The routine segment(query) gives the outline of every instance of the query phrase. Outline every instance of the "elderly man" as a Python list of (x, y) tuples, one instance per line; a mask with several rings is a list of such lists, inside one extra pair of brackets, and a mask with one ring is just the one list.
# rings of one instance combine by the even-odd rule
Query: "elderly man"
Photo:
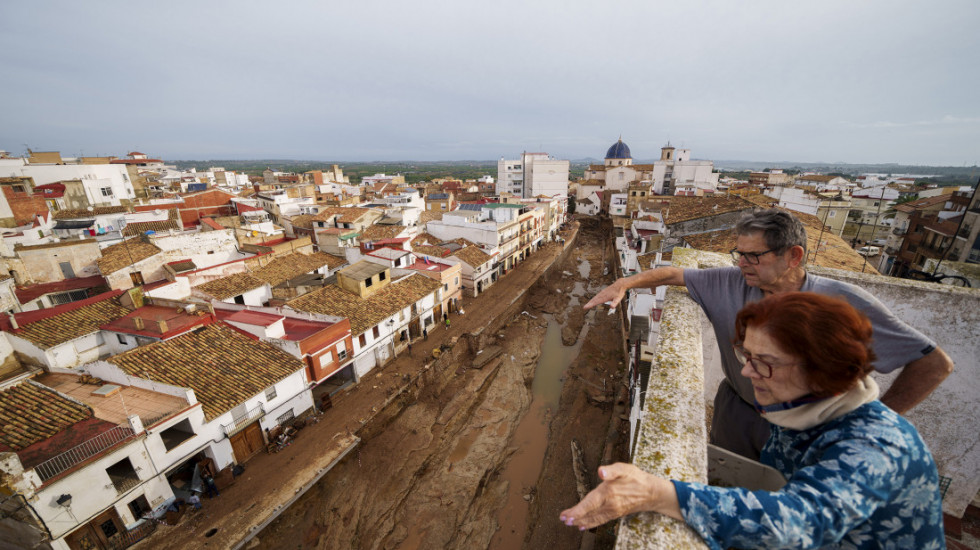
[(692, 298), (702, 307), (713, 326), (720, 349), (725, 380), (721, 383), (715, 398), (710, 441), (715, 444), (747, 457), (757, 459), (770, 432), (768, 423), (756, 413), (751, 381), (740, 374), (741, 367), (732, 348), (735, 315), (744, 305), (775, 293), (802, 290), (843, 297), (872, 321), (876, 370), (880, 373), (903, 369), (881, 401), (901, 415), (926, 398), (952, 371), (953, 362), (932, 340), (897, 318), (880, 302), (866, 291), (847, 283), (808, 274), (804, 266), (807, 244), (805, 230), (801, 222), (789, 213), (777, 209), (759, 210), (743, 215), (736, 226), (736, 248), (731, 252), (739, 267), (707, 269), (658, 268), (620, 279), (600, 292), (583, 307), (590, 309), (606, 302), (615, 307), (630, 288), (655, 288), (661, 285), (686, 286)]

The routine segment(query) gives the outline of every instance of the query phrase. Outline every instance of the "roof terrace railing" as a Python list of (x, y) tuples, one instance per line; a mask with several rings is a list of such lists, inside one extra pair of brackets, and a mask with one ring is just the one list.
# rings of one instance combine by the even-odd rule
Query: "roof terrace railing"
[(46, 481), (98, 454), (134, 436), (133, 430), (127, 426), (116, 426), (34, 467), (42, 482)]

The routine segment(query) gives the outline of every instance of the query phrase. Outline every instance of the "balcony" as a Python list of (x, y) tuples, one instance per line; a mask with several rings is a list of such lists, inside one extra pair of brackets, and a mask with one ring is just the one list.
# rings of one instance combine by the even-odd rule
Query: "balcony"
[(94, 456), (121, 443), (134, 436), (134, 432), (127, 426), (117, 426), (96, 436), (36, 466), (34, 470), (40, 478), (44, 482), (68, 470)]
[(257, 419), (265, 415), (266, 412), (262, 403), (260, 402), (258, 406), (247, 411), (245, 415), (234, 419), (231, 423), (222, 425), (223, 430), (225, 434), (229, 438), (243, 429)]

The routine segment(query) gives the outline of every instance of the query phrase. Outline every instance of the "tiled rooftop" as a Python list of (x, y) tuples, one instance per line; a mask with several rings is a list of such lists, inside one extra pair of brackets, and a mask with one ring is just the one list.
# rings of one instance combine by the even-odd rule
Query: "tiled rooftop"
[(288, 302), (288, 306), (296, 310), (345, 317), (350, 321), (352, 334), (358, 335), (376, 325), (381, 321), (439, 289), (441, 284), (417, 273), (397, 281), (393, 282), (365, 299), (361, 299), (358, 295), (346, 291), (335, 285), (327, 285), (320, 289)]
[(657, 199), (669, 201), (669, 206), (664, 209), (665, 214), (664, 218), (665, 224), (673, 224), (735, 211), (752, 209), (755, 205), (739, 197), (724, 196), (720, 197), (693, 197), (671, 196), (669, 197), (657, 197)]
[(162, 252), (162, 250), (152, 243), (145, 241), (140, 237), (133, 237), (108, 247), (102, 250), (102, 256), (96, 262), (102, 275), (108, 275)]
[(361, 241), (373, 241), (396, 238), (405, 231), (408, 227), (397, 225), (381, 225), (375, 224), (364, 229), (361, 234)]
[(248, 273), (237, 273), (196, 286), (195, 289), (205, 293), (219, 300), (222, 300), (234, 297), (267, 284), (266, 282)]
[(326, 221), (337, 215), (337, 221), (343, 223), (353, 223), (369, 212), (371, 209), (355, 207), (328, 207), (320, 210), (314, 219), (318, 221)]
[(223, 324), (214, 324), (169, 340), (146, 345), (107, 359), (129, 374), (176, 386), (193, 389), (208, 421), (212, 420), (293, 373), (303, 368), (301, 361), (270, 344), (255, 340)]
[(40, 384), (28, 380), (0, 391), (0, 451), (19, 451), (51, 437), (75, 424), (93, 416), (93, 411), (89, 406), (66, 398), (55, 391)]
[(250, 273), (253, 277), (272, 286), (276, 286), (296, 277), (309, 273), (326, 265), (333, 269), (347, 262), (337, 257), (320, 252), (312, 254), (292, 253), (277, 258), (261, 268)]
[(304, 229), (313, 230), (313, 222), (317, 217), (316, 215), (308, 214), (303, 214), (294, 216), (289, 220), (294, 227)]
[(145, 428), (187, 408), (189, 405), (186, 400), (178, 397), (131, 386), (119, 386), (119, 391), (107, 397), (92, 393), (104, 385), (83, 384), (81, 376), (70, 374), (53, 374), (49, 373), (38, 377), (37, 382), (57, 391), (91, 407), (96, 417), (117, 425), (126, 425), (128, 416), (135, 414), (143, 421)]
[(16, 316), (21, 328), (10, 331), (15, 335), (32, 342), (43, 350), (97, 331), (102, 325), (129, 313), (131, 309), (121, 305), (118, 299), (118, 293), (108, 294), (110, 296), (102, 295), (83, 301), (52, 309), (52, 311), (45, 310), (44, 313), (54, 313), (50, 316), (28, 323), (21, 320), (25, 317)]
[(441, 221), (443, 218), (443, 212), (434, 210), (425, 210), (420, 213), (420, 225), (424, 227), (426, 223), (430, 221)]
[(492, 259), (491, 255), (486, 254), (483, 250), (476, 246), (471, 245), (456, 251), (453, 255), (473, 267), (478, 267), (486, 263)]
[(129, 211), (126, 206), (111, 206), (109, 207), (95, 207), (90, 211), (86, 209), (65, 209), (53, 212), (53, 219), (57, 220), (76, 219), (85, 219), (100, 215), (119, 213), (125, 213)]
[(159, 221), (139, 222), (130, 223), (124, 228), (123, 233), (124, 236), (142, 235), (148, 231), (157, 231), (182, 230), (183, 226), (179, 214), (179, 210), (176, 208), (167, 209), (168, 215), (168, 219)]

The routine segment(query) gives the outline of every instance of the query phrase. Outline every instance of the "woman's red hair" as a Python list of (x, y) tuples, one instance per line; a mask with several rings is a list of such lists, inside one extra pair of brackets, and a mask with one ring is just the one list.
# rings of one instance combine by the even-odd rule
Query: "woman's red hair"
[(843, 299), (810, 292), (791, 292), (772, 295), (758, 302), (747, 304), (736, 316), (736, 343), (744, 341), (747, 326), (764, 330), (786, 352), (796, 357), (803, 367), (807, 383), (815, 395), (822, 397), (838, 394), (851, 389), (859, 379), (871, 372), (874, 355), (872, 348), (872, 327), (869, 320)]

